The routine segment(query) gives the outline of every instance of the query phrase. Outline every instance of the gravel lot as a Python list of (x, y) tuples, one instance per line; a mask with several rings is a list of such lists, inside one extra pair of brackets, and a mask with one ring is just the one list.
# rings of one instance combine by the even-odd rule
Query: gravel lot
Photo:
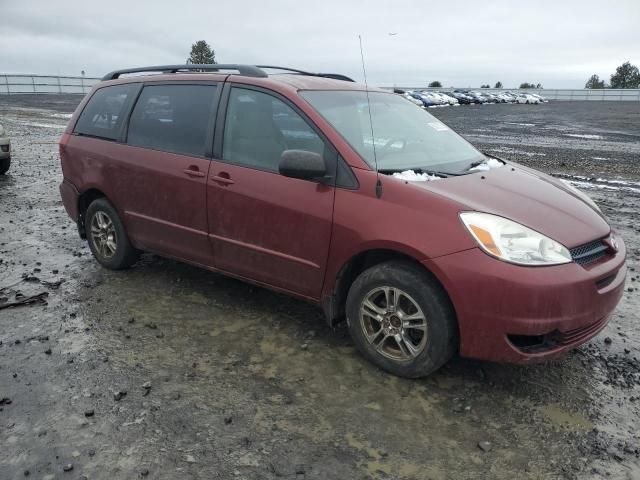
[(46, 301), (0, 311), (0, 478), (77, 479), (276, 479), (455, 479), (640, 478), (640, 339), (640, 224), (637, 219), (640, 196), (640, 103), (559, 102), (540, 105), (486, 105), (428, 110), (486, 152), (567, 177), (593, 196), (628, 244), (630, 272), (623, 300), (607, 329), (588, 344), (553, 363), (523, 367), (457, 359), (426, 380), (402, 380), (377, 370), (357, 354), (343, 326), (331, 331), (316, 308), (271, 292), (149, 254), (127, 272), (110, 272), (96, 264), (64, 211), (57, 191), (61, 178), (56, 143), (79, 98), (71, 96), (0, 97), (0, 120), (13, 140), (14, 162), (8, 175), (0, 179), (0, 303), (43, 293)]

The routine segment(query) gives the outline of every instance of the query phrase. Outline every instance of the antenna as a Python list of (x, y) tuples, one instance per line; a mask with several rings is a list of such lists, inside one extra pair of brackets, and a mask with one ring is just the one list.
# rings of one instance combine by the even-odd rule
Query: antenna
[(370, 127), (371, 131), (374, 161), (376, 176), (376, 197), (380, 199), (382, 192), (382, 184), (380, 180), (378, 168), (375, 140), (372, 121), (372, 117), (371, 110), (368, 87), (365, 65), (362, 43), (361, 35), (358, 35), (360, 48), (362, 67), (364, 78), (365, 86), (365, 90), (367, 102), (368, 113), (370, 121)]

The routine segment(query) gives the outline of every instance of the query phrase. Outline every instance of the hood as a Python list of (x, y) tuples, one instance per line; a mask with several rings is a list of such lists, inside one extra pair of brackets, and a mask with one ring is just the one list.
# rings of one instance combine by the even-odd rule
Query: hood
[(482, 172), (448, 178), (442, 181), (420, 182), (412, 182), (412, 184), (455, 201), (467, 209), (499, 215), (517, 222), (541, 233), (561, 243), (570, 249), (607, 236), (610, 232), (610, 227), (603, 217), (583, 201), (578, 198), (559, 181), (540, 172), (513, 164), (508, 162), (504, 167)]

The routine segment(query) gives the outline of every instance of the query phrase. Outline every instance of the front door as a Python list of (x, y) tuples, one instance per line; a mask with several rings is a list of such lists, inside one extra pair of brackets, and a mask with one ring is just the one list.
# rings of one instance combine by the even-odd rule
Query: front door
[(319, 298), (325, 270), (332, 230), (334, 187), (314, 182), (284, 177), (278, 173), (278, 166), (282, 152), (289, 149), (311, 150), (331, 158), (330, 148), (296, 109), (284, 99), (264, 91), (233, 86), (229, 92), (220, 157), (212, 161), (209, 175), (207, 196), (210, 238), (214, 249), (215, 264), (218, 269), (311, 298)]

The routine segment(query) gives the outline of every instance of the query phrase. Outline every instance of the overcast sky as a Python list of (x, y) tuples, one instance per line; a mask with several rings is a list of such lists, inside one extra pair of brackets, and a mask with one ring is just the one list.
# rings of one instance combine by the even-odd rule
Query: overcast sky
[(99, 76), (116, 68), (184, 62), (195, 40), (204, 39), (214, 47), (218, 63), (276, 64), (317, 71), (341, 72), (362, 81), (358, 34), (362, 34), (369, 84), (422, 86), (428, 81), (439, 80), (446, 86), (476, 86), (501, 80), (506, 87), (516, 87), (522, 82), (542, 83), (546, 87), (581, 88), (593, 72), (608, 80), (615, 67), (628, 60), (640, 66), (640, 0), (582, 1), (566, 0), (521, 2), (503, 1), (380, 1), (318, 0), (311, 2), (280, 0), (171, 0), (101, 0), (0, 0), (0, 73), (79, 74), (84, 69), (87, 76)]

